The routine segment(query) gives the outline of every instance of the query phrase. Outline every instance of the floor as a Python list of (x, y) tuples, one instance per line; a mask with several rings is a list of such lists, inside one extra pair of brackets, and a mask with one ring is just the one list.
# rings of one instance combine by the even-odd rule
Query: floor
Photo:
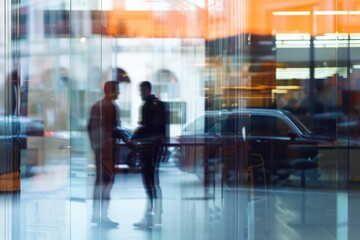
[(86, 175), (82, 171), (74, 172), (70, 171), (68, 166), (60, 161), (30, 177), (23, 177), (21, 181), (22, 189), (18, 194), (0, 194), (0, 239), (43, 240), (64, 240), (68, 239), (111, 240), (117, 239), (136, 240), (181, 240), (256, 239), (285, 240), (314, 239), (318, 240), (339, 239), (360, 239), (360, 193), (356, 190), (329, 188), (303, 188), (293, 186), (269, 187), (265, 190), (261, 187), (254, 189), (224, 186), (219, 183), (205, 190), (202, 183), (195, 175), (179, 171), (171, 161), (161, 166), (160, 176), (163, 193), (163, 211), (161, 228), (151, 229), (136, 229), (133, 224), (142, 218), (145, 205), (145, 195), (139, 174), (124, 172), (117, 174), (110, 205), (110, 219), (120, 222), (118, 228), (103, 228), (90, 223), (92, 202), (93, 174), (88, 170)]

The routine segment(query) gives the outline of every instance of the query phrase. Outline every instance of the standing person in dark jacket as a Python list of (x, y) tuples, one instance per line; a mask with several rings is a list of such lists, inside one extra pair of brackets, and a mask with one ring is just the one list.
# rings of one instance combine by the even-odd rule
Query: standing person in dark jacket
[(114, 168), (114, 155), (116, 140), (118, 138), (122, 138), (125, 142), (129, 142), (125, 135), (119, 130), (120, 124), (119, 108), (114, 101), (118, 98), (119, 90), (119, 83), (116, 81), (109, 81), (104, 84), (104, 97), (93, 105), (91, 109), (89, 122), (87, 127), (91, 145), (93, 151), (95, 156), (96, 170), (96, 177), (94, 189), (93, 211), (92, 222), (105, 227), (115, 227), (119, 224), (113, 221), (108, 218), (108, 212), (110, 196), (110, 192), (114, 182), (115, 173)]
[(136, 129), (134, 138), (137, 140), (140, 145), (140, 150), (142, 161), (142, 179), (147, 197), (147, 203), (143, 219), (139, 222), (134, 224), (135, 227), (144, 228), (151, 228), (155, 226), (160, 226), (161, 222), (162, 204), (162, 194), (159, 182), (159, 166), (161, 149), (166, 133), (166, 111), (165, 104), (152, 94), (151, 93), (151, 85), (149, 81), (145, 81), (140, 84), (140, 89), (141, 97), (144, 102), (142, 106), (140, 126)]

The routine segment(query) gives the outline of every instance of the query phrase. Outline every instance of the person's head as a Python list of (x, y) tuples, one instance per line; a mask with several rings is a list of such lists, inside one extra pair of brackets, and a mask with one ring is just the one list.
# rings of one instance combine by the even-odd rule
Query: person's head
[(105, 98), (107, 98), (113, 100), (117, 99), (120, 92), (119, 87), (119, 82), (115, 81), (106, 81), (104, 85), (104, 90)]
[(147, 81), (143, 81), (145, 82), (141, 82), (140, 87), (140, 89), (141, 99), (144, 100), (151, 95), (151, 83)]

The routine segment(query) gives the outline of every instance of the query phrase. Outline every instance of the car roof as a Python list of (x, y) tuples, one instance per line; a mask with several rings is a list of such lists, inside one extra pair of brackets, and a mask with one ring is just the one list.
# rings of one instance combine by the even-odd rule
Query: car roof
[(217, 115), (244, 114), (260, 114), (279, 115), (287, 115), (291, 113), (287, 111), (280, 109), (276, 109), (258, 108), (239, 108), (241, 109), (226, 110), (222, 110), (216, 111), (218, 110), (213, 110), (205, 111), (205, 115)]

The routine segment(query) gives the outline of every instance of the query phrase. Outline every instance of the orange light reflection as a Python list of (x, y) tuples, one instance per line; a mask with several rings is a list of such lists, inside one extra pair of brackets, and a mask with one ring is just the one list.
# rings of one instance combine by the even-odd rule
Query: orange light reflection
[[(326, 33), (355, 33), (360, 32), (360, 7), (356, 0), (340, 0), (331, 2), (318, 0), (299, 0), (295, 1), (281, 0), (271, 0), (267, 1), (259, 0), (244, 1), (234, 0), (224, 0), (218, 8), (210, 6), (208, 2), (205, 8), (198, 8), (191, 10), (149, 11), (127, 11), (122, 7), (114, 10), (108, 13), (107, 30), (107, 34), (114, 36), (131, 37), (162, 38), (195, 38), (216, 39), (233, 36), (243, 33), (248, 33), (266, 35), (270, 35), (278, 33), (307, 33), (313, 35), (322, 35)], [(122, 5), (116, 2), (115, 6)]]

